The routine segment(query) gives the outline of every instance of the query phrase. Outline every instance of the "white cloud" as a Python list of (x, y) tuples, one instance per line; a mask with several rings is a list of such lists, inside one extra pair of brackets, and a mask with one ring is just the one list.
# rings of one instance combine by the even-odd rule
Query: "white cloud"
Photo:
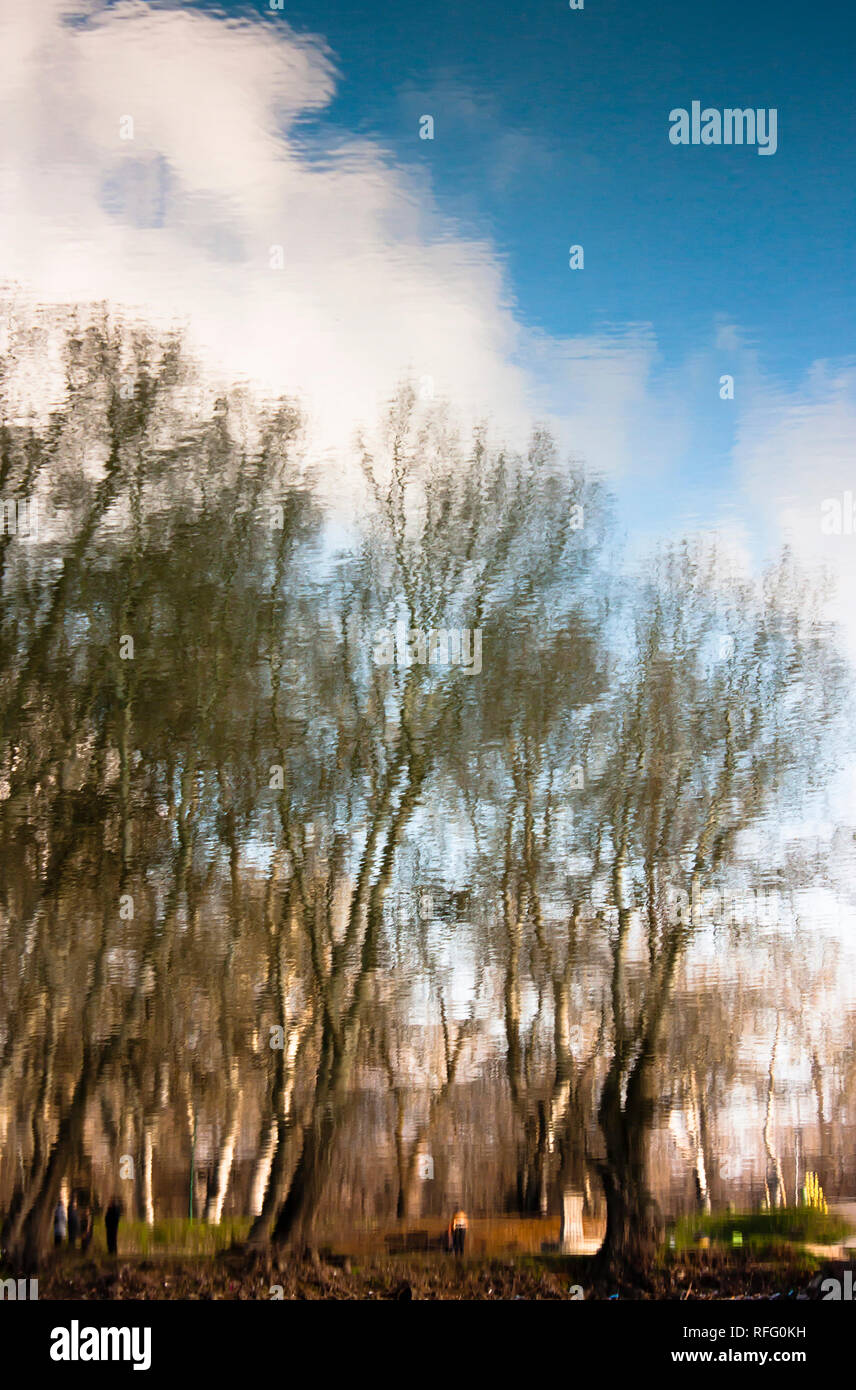
[(836, 587), (829, 614), (841, 623), (851, 658), (856, 659), (856, 535), (824, 535), (821, 529), (822, 503), (825, 498), (841, 498), (848, 489), (856, 497), (856, 368), (833, 369), (827, 363), (815, 363), (798, 389), (787, 392), (772, 384), (760, 382), (740, 417), (734, 449), (735, 475), (744, 490), (748, 509), (776, 540), (787, 541), (806, 563), (828, 569)]
[[(787, 533), (805, 556), (835, 564), (848, 599), (856, 583), (856, 537), (824, 538), (819, 527), (820, 500), (853, 484), (856, 395), (855, 374), (817, 366), (796, 394), (769, 385), (735, 326), (720, 322), (693, 358), (666, 372), (654, 333), (643, 325), (559, 339), (524, 328), (515, 312), (503, 262), (489, 242), (466, 238), (444, 218), (423, 172), (408, 175), (376, 142), (330, 134), (306, 147), (304, 120), (326, 112), (339, 76), (323, 39), (295, 35), (278, 12), (236, 21), (194, 9), (153, 7), (138, 0), (107, 7), (101, 0), (32, 0), (0, 11), (4, 80), (0, 93), (0, 196), (8, 212), (0, 222), (0, 268), (43, 302), (109, 301), (157, 321), (182, 320), (214, 372), (299, 396), (309, 406), (313, 454), (345, 451), (358, 425), (371, 426), (403, 375), (433, 378), (435, 393), (519, 440), (533, 417), (552, 425), (561, 443), (618, 483), (637, 547), (681, 522), (704, 528), (731, 527), (741, 546), (766, 528), (769, 541)], [(737, 399), (724, 405), (716, 385), (722, 370), (736, 371)], [(39, 389), (38, 367), (22, 360), (30, 394)], [(121, 117), (134, 117), (134, 140), (120, 140)], [(270, 269), (270, 246), (282, 246), (284, 269)]]
[[(278, 13), (237, 21), (191, 9), (154, 8), (137, 0), (109, 7), (91, 0), (84, 14), (68, 0), (36, 0), (3, 11), (0, 28), (5, 74), (0, 99), (0, 196), (16, 213), (0, 224), (0, 260), (5, 278), (27, 287), (43, 302), (110, 301), (154, 322), (183, 321), (214, 371), (299, 396), (309, 409), (313, 452), (343, 452), (358, 425), (371, 425), (403, 376), (432, 379), (435, 396), (450, 398), (464, 419), (489, 419), (498, 435), (521, 442), (534, 417), (554, 425), (561, 441), (607, 473), (631, 467), (652, 415), (648, 381), (654, 354), (645, 333), (560, 343), (522, 328), (513, 311), (503, 263), (489, 243), (465, 237), (443, 217), (423, 174), (407, 174), (377, 143), (330, 135), (323, 155), (307, 152), (301, 122), (324, 111), (335, 93), (337, 69), (322, 39), (295, 36)], [(132, 116), (134, 140), (120, 139), (120, 120)], [(282, 247), (283, 269), (270, 269), (271, 247)]]
[[(342, 141), (321, 160), (308, 158), (300, 144), (299, 120), (327, 105), (334, 91), (335, 70), (322, 42), (298, 39), (278, 17), (238, 23), (188, 10), (158, 10), (137, 2), (89, 12), (86, 22), (70, 25), (64, 5), (40, 1), (4, 14), (0, 36), (7, 75), (0, 98), (0, 180), (4, 203), (17, 211), (0, 230), (0, 253), (5, 276), (32, 288), (40, 299), (69, 302), (107, 299), (158, 320), (180, 317), (224, 374), (249, 378), (262, 387), (299, 393), (311, 404), (325, 443), (341, 443), (357, 421), (371, 419), (404, 372), (433, 377), (436, 389), (510, 423), (525, 411), (526, 375), (510, 364), (519, 331), (504, 301), (502, 269), (489, 246), (450, 237), (433, 208), (420, 207), (406, 178), (378, 149), (363, 141)], [(282, 246), (283, 270), (270, 269), (270, 247)], [(133, 140), (119, 138), (123, 116), (133, 117)]]

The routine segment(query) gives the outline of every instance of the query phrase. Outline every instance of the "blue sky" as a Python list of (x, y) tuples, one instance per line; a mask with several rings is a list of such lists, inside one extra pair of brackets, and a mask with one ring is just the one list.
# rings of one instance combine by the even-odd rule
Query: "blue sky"
[[(582, 12), (555, 1), (502, 8), (487, 3), (317, 4), (287, 2), (284, 14), (292, 28), (326, 36), (336, 58), (342, 81), (324, 123), (381, 140), (400, 162), (427, 171), (443, 212), (492, 239), (507, 264), (510, 292), (524, 321), (553, 334), (588, 333), (613, 324), (651, 323), (666, 361), (682, 359), (706, 338), (717, 318), (739, 324), (771, 372), (794, 381), (808, 360), (853, 353), (856, 203), (856, 103), (852, 101), (856, 24), (852, 7), (840, 5), (819, 13), (794, 0), (727, 0), (715, 6), (692, 6), (672, 0), (650, 5), (589, 0)], [(668, 112), (695, 99), (712, 106), (777, 107), (779, 150), (765, 159), (749, 148), (674, 147), (668, 143)], [(572, 241), (585, 245), (585, 273), (569, 274), (566, 249)], [(435, 140), (418, 140), (417, 119), (424, 111), (435, 115)]]
[[(454, 234), (488, 240), (503, 270), (502, 298), (520, 324), (553, 341), (634, 337), (649, 344), (649, 386), (660, 395), (655, 421), (641, 425), (640, 449), (665, 455), (660, 478), (655, 459), (622, 477), (623, 514), (638, 543), (645, 544), (663, 522), (736, 521), (758, 554), (780, 542), (780, 517), (748, 516), (733, 472), (746, 397), (798, 395), (817, 362), (852, 368), (856, 272), (856, 104), (852, 99), (856, 20), (847, 5), (817, 16), (796, 0), (726, 0), (717, 6), (589, 0), (580, 12), (557, 0), (500, 9), (486, 0), (381, 6), (371, 0), (339, 5), (286, 0), (282, 13), (261, 5), (205, 5), (210, 13), (251, 16), (327, 43), (336, 71), (336, 89), (323, 111), (306, 114), (292, 134), (309, 158), (324, 163), (334, 142), (363, 137), (409, 180)], [(770, 158), (749, 147), (675, 147), (668, 139), (670, 109), (697, 100), (704, 106), (776, 107), (779, 147)], [(737, 380), (738, 405), (724, 408), (718, 397), (719, 376), (727, 371)], [(544, 389), (551, 408), (561, 414), (567, 382), (563, 374)], [(667, 418), (681, 413), (675, 439), (652, 442)], [(585, 247), (585, 271), (568, 270), (569, 244)], [(434, 140), (419, 140), (419, 117), (434, 116)], [(524, 366), (531, 365), (531, 341), (523, 341)]]
[[(856, 542), (820, 533), (821, 502), (856, 485), (856, 358), (853, 351), (856, 105), (851, 96), (855, 21), (850, 7), (819, 11), (788, 0), (708, 7), (587, 0), (581, 12), (561, 0), (501, 9), (484, 3), (325, 4), (286, 0), (283, 8), (132, 0), (35, 0), (31, 6), (0, 8), (0, 46), (7, 60), (0, 110), (0, 193), (14, 216), (0, 217), (0, 276), (44, 301), (108, 301), (155, 322), (178, 319), (222, 376), (302, 398), (313, 429), (307, 451), (330, 472), (346, 471), (355, 428), (369, 428), (403, 376), (426, 381), (466, 419), (489, 419), (499, 437), (520, 440), (536, 419), (613, 486), (632, 549), (689, 527), (723, 529), (752, 562), (790, 540), (810, 563), (830, 563), (842, 580), (842, 608), (854, 610)], [(750, 146), (674, 146), (669, 139), (669, 112), (697, 100), (707, 107), (776, 108), (779, 148), (767, 158)], [(47, 395), (47, 371), (20, 385), (23, 393)], [(585, 270), (567, 267), (572, 242), (585, 248)], [(419, 140), (419, 117), (434, 117), (434, 140)], [(719, 399), (723, 374), (734, 375), (734, 400)]]

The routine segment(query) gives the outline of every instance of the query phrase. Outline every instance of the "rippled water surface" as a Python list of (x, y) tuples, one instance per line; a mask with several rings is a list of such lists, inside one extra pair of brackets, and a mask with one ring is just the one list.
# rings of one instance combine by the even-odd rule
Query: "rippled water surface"
[[(588, 339), (523, 326), (498, 250), (471, 229), (460, 188), (452, 217), (417, 159), (423, 92), (406, 97), (412, 153), (359, 123), (337, 142), (317, 116), (333, 103), (338, 69), (322, 40), (206, 9), (133, 6), (7, 27), (20, 73), (47, 72), (68, 118), (55, 145), (43, 110), (2, 153), (5, 189), (20, 189), (18, 233), (7, 240), (0, 320), (0, 1205), (5, 1249), (49, 1244), (55, 1207), (72, 1193), (100, 1214), (114, 1195), (139, 1223), (186, 1217), (261, 1241), (434, 1239), (462, 1204), (486, 1248), (596, 1250), (609, 1217), (643, 1233), (682, 1213), (806, 1201), (816, 1174), (830, 1202), (854, 1193), (853, 828), (840, 783), (849, 763), (850, 666), (810, 555), (745, 539), (758, 497), (793, 521), (795, 486), (814, 466), (785, 448), (775, 478), (759, 483), (753, 443), (745, 492), (723, 496), (721, 473), (700, 468), (681, 493), (667, 467), (676, 438), (714, 438), (703, 410), (652, 445), (651, 421), (672, 418), (671, 386), (635, 414), (652, 339), (647, 328), (604, 329)], [(495, 169), (494, 193), (551, 161), (551, 147), (522, 127)], [(436, 119), (471, 121), (457, 74)], [(799, 438), (815, 429), (805, 401), (787, 417)], [(778, 414), (768, 399), (752, 418), (757, 437)], [(724, 329), (716, 350), (739, 351)]]

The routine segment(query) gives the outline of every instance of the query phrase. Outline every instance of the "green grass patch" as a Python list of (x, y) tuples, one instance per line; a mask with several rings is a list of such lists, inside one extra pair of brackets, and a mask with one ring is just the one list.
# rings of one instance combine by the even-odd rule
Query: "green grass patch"
[(679, 1219), (673, 1230), (676, 1249), (696, 1248), (699, 1236), (707, 1236), (713, 1244), (732, 1246), (735, 1232), (742, 1237), (743, 1244), (757, 1250), (776, 1242), (823, 1244), (839, 1244), (852, 1234), (852, 1228), (842, 1217), (806, 1207), (795, 1207), (742, 1213), (700, 1214)]
[[(150, 1226), (143, 1221), (122, 1220), (119, 1230), (119, 1255), (137, 1255), (151, 1257), (167, 1254), (194, 1256), (217, 1254), (247, 1237), (252, 1221), (250, 1217), (225, 1218), (218, 1226), (187, 1218), (173, 1218), (157, 1220)], [(93, 1248), (102, 1252), (106, 1247), (103, 1223), (99, 1232), (97, 1224)]]

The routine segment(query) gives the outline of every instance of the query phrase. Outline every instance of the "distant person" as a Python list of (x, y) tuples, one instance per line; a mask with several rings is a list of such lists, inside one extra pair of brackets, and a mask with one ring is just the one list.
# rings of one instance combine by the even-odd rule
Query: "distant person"
[(61, 1197), (56, 1207), (54, 1215), (54, 1244), (57, 1248), (63, 1245), (66, 1238), (68, 1229), (65, 1205)]
[(69, 1203), (67, 1217), (68, 1237), (69, 1246), (73, 1249), (76, 1247), (76, 1243), (80, 1235), (81, 1226), (79, 1209), (76, 1200), (73, 1195)]
[(117, 1239), (119, 1223), (122, 1213), (122, 1205), (114, 1195), (105, 1213), (105, 1222), (108, 1254), (117, 1255)]
[(451, 1250), (457, 1255), (463, 1256), (465, 1248), (466, 1237), (468, 1228), (468, 1219), (463, 1209), (459, 1207), (455, 1210), (450, 1221), (448, 1231)]
[(85, 1205), (82, 1209), (80, 1217), (80, 1230), (81, 1252), (86, 1253), (92, 1238), (93, 1230), (93, 1223), (92, 1212), (89, 1206)]

